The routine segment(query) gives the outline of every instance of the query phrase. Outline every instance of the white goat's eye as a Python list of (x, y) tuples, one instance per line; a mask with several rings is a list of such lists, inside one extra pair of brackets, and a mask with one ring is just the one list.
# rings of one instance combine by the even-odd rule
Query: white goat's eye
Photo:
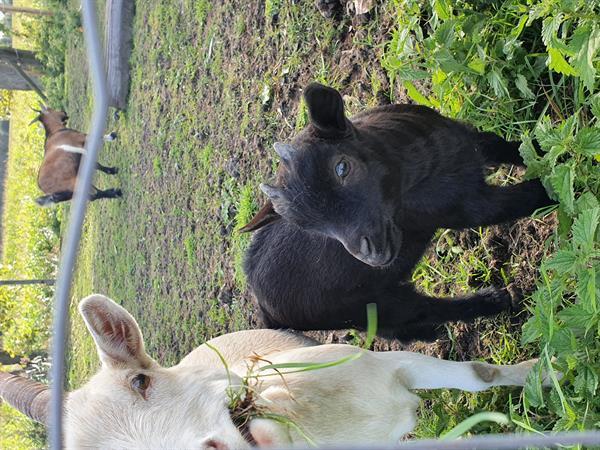
[(146, 400), (146, 391), (150, 384), (150, 377), (144, 374), (138, 374), (132, 378), (130, 382), (130, 385), (133, 390), (137, 392)]
[(335, 169), (336, 174), (341, 178), (343, 178), (347, 176), (350, 170), (350, 165), (347, 161), (343, 160), (341, 160), (336, 164)]

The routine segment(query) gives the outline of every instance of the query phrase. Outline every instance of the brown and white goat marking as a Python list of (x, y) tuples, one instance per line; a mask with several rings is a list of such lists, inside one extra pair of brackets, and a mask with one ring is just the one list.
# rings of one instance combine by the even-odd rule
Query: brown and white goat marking
[[(479, 362), (450, 362), (410, 352), (372, 352), (352, 346), (339, 344), (323, 345), (291, 332), (272, 330), (253, 330), (227, 334), (209, 341), (229, 364), (229, 375), (217, 355), (205, 344), (192, 351), (176, 366), (164, 369), (146, 354), (141, 331), (132, 316), (123, 308), (104, 296), (92, 295), (81, 302), (80, 311), (96, 343), (102, 366), (98, 373), (83, 387), (69, 394), (66, 409), (66, 446), (70, 449), (81, 448), (144, 449), (174, 448), (223, 450), (249, 448), (250, 444), (232, 421), (228, 407), (228, 386), (240, 386), (250, 367), (270, 363), (310, 362), (324, 363), (359, 354), (358, 358), (342, 364), (317, 370), (280, 375), (268, 370), (261, 372), (265, 376), (254, 387), (257, 410), (287, 416), (317, 444), (394, 443), (416, 426), (419, 399), (411, 390), (422, 389), (453, 388), (477, 392), (492, 386), (523, 385), (534, 360), (511, 366), (496, 366)], [(252, 418), (247, 426), (252, 439), (260, 446), (306, 445), (304, 437), (286, 425), (266, 418)]]
[[(85, 153), (86, 134), (66, 127), (67, 116), (65, 112), (44, 108), (36, 120), (40, 121), (44, 128), (46, 136), (44, 148), (44, 159), (38, 174), (38, 186), (46, 194), (35, 201), (42, 206), (47, 206), (58, 202), (70, 200), (74, 191), (82, 155)], [(117, 189), (100, 190), (93, 186), (90, 196), (91, 201), (101, 198), (115, 198), (121, 196), (121, 191)], [(113, 167), (106, 167), (98, 163), (96, 168), (108, 174), (117, 174), (117, 169)], [(105, 140), (113, 140), (116, 134), (105, 135)]]

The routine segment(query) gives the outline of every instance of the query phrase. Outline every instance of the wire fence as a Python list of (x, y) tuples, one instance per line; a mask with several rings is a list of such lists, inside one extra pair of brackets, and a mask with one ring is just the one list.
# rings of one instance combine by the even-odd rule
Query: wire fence
[[(49, 443), (51, 449), (56, 450), (62, 449), (63, 410), (65, 370), (65, 356), (71, 284), (93, 177), (95, 170), (98, 152), (102, 144), (102, 137), (106, 127), (108, 108), (108, 94), (105, 68), (98, 26), (95, 0), (82, 0), (82, 20), (87, 53), (92, 77), (94, 107), (91, 125), (86, 142), (86, 150), (78, 176), (76, 189), (71, 208), (66, 237), (62, 248), (55, 297), (52, 348), (51, 392)], [(327, 447), (331, 449), (348, 450), (376, 450), (405, 449), (468, 450), (472, 449), (491, 450), (530, 448), (555, 448), (570, 445), (580, 445), (588, 447), (600, 447), (600, 430), (546, 434), (542, 433), (520, 434), (485, 435), (456, 440), (438, 440), (434, 439), (407, 441), (394, 445), (386, 445)]]

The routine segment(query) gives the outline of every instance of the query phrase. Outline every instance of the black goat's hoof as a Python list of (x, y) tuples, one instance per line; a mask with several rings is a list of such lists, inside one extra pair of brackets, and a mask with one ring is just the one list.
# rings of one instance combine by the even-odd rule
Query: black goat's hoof
[(122, 193), (121, 189), (115, 188), (117, 189), (109, 189), (107, 192), (109, 198), (120, 198), (122, 197)]
[(513, 283), (506, 286), (506, 290), (511, 298), (511, 309), (516, 312), (522, 310), (524, 306), (523, 301), (524, 296), (523, 291), (519, 288)]
[(107, 135), (107, 137), (109, 141), (113, 141), (117, 139), (118, 136), (116, 132), (114, 132), (114, 131)]
[(326, 18), (330, 19), (338, 17), (342, 14), (343, 10), (341, 2), (338, 0), (315, 0), (315, 6), (322, 16)]
[(507, 289), (500, 289), (491, 287), (480, 290), (477, 294), (481, 296), (487, 307), (487, 311), (490, 315), (499, 313), (511, 309), (513, 303), (511, 295)]

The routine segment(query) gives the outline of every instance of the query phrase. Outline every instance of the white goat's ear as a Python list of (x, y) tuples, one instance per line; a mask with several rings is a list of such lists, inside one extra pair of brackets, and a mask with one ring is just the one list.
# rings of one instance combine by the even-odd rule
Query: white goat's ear
[(145, 352), (142, 334), (134, 318), (123, 308), (110, 299), (102, 295), (94, 294), (81, 301), (79, 305), (80, 312), (97, 346), (98, 352), (103, 365), (114, 367), (141, 368), (149, 368), (155, 363)]
[[(293, 443), (290, 433), (290, 427), (272, 420), (258, 418), (252, 420), (249, 425), (249, 431), (259, 447), (286, 447)], [(269, 406), (269, 411), (283, 417), (293, 417), (295, 408), (297, 403), (291, 395), (289, 389), (279, 386), (270, 386), (260, 393), (260, 398)]]
[(285, 426), (272, 420), (258, 418), (252, 420), (249, 424), (249, 430), (254, 440), (259, 448), (268, 447), (279, 447), (291, 445), (292, 440)]

